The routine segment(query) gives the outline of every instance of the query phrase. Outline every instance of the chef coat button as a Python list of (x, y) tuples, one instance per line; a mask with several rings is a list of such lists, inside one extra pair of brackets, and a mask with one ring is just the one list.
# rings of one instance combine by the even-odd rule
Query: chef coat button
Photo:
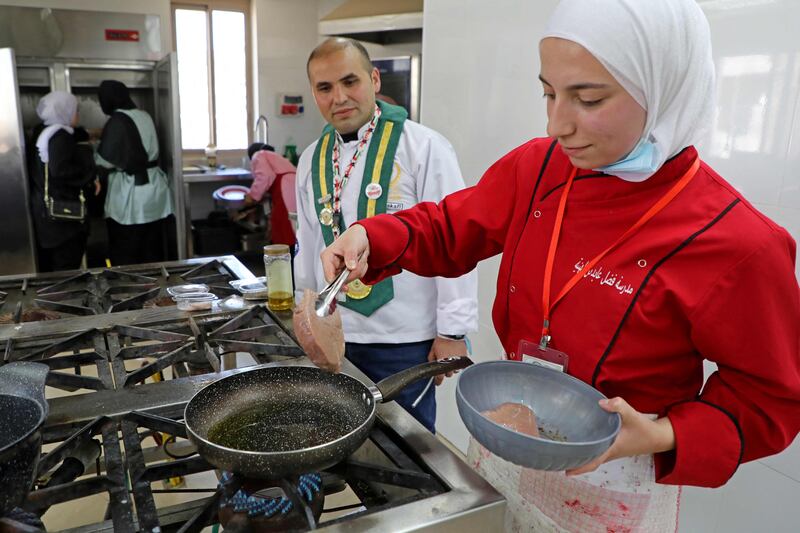
[(639, 267), (644, 268), (647, 266), (647, 261), (644, 259), (640, 259), (637, 264), (638, 264)]
[(533, 212), (534, 219), (535, 218), (540, 218), (541, 216), (541, 211), (538, 210), (538, 209)]
[(516, 289), (514, 285), (511, 285), (509, 290), (510, 290), (511, 293), (514, 293)]

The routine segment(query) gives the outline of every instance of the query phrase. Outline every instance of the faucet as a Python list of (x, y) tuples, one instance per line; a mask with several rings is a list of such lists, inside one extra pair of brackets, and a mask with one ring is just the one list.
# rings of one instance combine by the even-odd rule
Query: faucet
[[(257, 119), (255, 123), (254, 130), (254, 142), (260, 142), (268, 145), (268, 130), (269, 126), (267, 117), (262, 114)], [(263, 137), (261, 134), (262, 128), (261, 127), (263, 122)]]

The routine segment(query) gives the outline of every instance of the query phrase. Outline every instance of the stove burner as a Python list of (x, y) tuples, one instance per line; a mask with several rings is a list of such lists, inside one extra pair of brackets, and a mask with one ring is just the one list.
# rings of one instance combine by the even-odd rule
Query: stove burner
[[(286, 515), (294, 508), (291, 500), (284, 496), (278, 497), (272, 497), (259, 494), (259, 491), (251, 492), (251, 488), (245, 482), (245, 487), (239, 490), (235, 495), (221, 505), (233, 508), (233, 512), (246, 512), (251, 517), (271, 517), (277, 514)], [(311, 503), (321, 491), (322, 479), (319, 474), (306, 474), (300, 476), (297, 485), (297, 491), (302, 495), (306, 502)], [(220, 482), (220, 486), (230, 481), (233, 475), (228, 472), (223, 472)]]
[(45, 531), (44, 525), (37, 514), (26, 511), (21, 508), (14, 508), (4, 517), (0, 518), (0, 530), (5, 531), (31, 531), (27, 528), (35, 528), (41, 531)]
[[(313, 518), (312, 529), (321, 515), (324, 501), (323, 482), (319, 473), (301, 475), (294, 483), (283, 481), (245, 480), (239, 490), (229, 498), (223, 498), (220, 504), (219, 519), (226, 531), (246, 530), (251, 531), (283, 531), (309, 528), (309, 518), (305, 509), (294, 512), (295, 506), (290, 496), (278, 486), (288, 487), (301, 499), (300, 503), (308, 507)], [(226, 486), (235, 483), (233, 473), (223, 472), (218, 486), (224, 490)]]

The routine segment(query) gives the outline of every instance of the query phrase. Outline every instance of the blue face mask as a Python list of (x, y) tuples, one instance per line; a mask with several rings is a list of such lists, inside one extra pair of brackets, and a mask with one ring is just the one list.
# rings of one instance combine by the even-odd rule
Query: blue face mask
[(656, 172), (660, 166), (659, 161), (659, 152), (654, 143), (647, 138), (642, 138), (628, 155), (624, 158), (612, 164), (594, 169), (593, 170), (599, 171), (617, 176), (627, 181), (643, 181)]

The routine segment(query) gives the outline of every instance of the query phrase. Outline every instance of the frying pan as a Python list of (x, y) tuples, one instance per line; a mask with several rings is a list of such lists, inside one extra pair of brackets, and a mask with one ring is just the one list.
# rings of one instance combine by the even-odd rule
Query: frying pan
[(0, 481), (0, 518), (23, 502), (34, 480), (36, 468), (41, 452), (41, 429), (48, 412), (48, 405), (44, 397), (44, 392), (48, 366), (40, 363), (24, 362), (13, 362), (0, 367)]
[(390, 401), (406, 386), (420, 379), (464, 368), (472, 364), (467, 357), (438, 360), (413, 367), (387, 377), (372, 388), (345, 373), (333, 374), (314, 367), (292, 366), (256, 368), (226, 377), (210, 384), (196, 393), (188, 403), (184, 412), (187, 433), (203, 458), (216, 467), (252, 478), (275, 479), (321, 470), (337, 464), (358, 449), (368, 436), (375, 419), (377, 403)]

